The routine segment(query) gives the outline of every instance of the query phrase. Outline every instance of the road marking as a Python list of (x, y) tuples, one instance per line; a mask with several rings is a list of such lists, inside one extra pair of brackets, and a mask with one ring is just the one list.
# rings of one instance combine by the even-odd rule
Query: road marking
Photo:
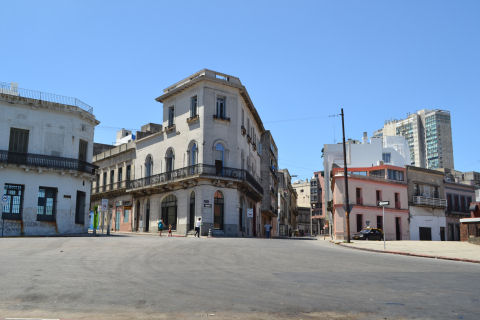
[(4, 320), (61, 320), (59, 319), (54, 319), (38, 318), (4, 318)]

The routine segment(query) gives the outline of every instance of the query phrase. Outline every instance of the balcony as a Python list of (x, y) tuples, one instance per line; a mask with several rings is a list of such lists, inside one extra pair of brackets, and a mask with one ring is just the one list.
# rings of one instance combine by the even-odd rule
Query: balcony
[(109, 184), (100, 186), (98, 185), (93, 188), (92, 189), (92, 196), (100, 194), (107, 193), (115, 191), (125, 191), (127, 186), (128, 181), (124, 181), (116, 182), (112, 184)]
[(0, 163), (23, 165), (33, 167), (39, 167), (52, 169), (71, 170), (91, 174), (95, 173), (96, 166), (87, 162), (77, 159), (53, 156), (37, 154), (25, 153), (9, 152), (5, 150), (0, 150)]
[(263, 189), (261, 186), (250, 173), (245, 170), (225, 167), (220, 168), (214, 165), (198, 164), (196, 165), (190, 166), (159, 174), (130, 181), (127, 182), (127, 189), (132, 190), (137, 189), (141, 189), (186, 179), (198, 177), (202, 177), (223, 178), (236, 180), (244, 182), (250, 185), (255, 192), (263, 196)]
[(447, 207), (447, 203), (446, 199), (433, 198), (421, 196), (413, 196), (413, 204), (415, 205), (430, 206), (434, 207), (445, 208)]

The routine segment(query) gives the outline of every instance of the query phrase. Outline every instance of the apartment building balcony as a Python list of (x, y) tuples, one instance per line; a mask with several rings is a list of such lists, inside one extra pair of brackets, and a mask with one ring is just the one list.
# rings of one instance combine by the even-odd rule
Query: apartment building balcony
[(413, 205), (424, 206), (428, 206), (442, 208), (446, 208), (447, 206), (447, 200), (445, 199), (434, 198), (421, 196), (413, 196), (412, 203)]
[(149, 176), (127, 182), (127, 192), (165, 192), (177, 186), (186, 187), (192, 182), (196, 180), (210, 180), (214, 183), (220, 182), (224, 182), (227, 187), (233, 183), (238, 183), (245, 193), (257, 201), (262, 199), (263, 195), (263, 189), (259, 182), (246, 170), (226, 167), (219, 167), (214, 165), (200, 164), (185, 167), (171, 171)]
[(97, 166), (87, 162), (78, 159), (54, 156), (38, 154), (26, 153), (11, 152), (4, 150), (0, 150), (0, 163), (23, 166), (27, 167), (40, 168), (63, 170), (70, 170), (94, 175)]
[(92, 188), (91, 197), (95, 200), (102, 198), (120, 195), (125, 193), (127, 188), (127, 185), (128, 181), (126, 180), (124, 181), (116, 182), (111, 184), (103, 185), (97, 185), (93, 187)]

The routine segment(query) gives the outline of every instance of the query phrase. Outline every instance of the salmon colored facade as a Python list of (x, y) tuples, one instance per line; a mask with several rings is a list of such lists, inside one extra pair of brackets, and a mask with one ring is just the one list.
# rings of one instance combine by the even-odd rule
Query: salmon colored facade
[[(350, 231), (351, 235), (368, 226), (384, 230), (386, 240), (409, 240), (409, 217), (406, 172), (405, 168), (386, 165), (364, 168), (348, 168), (348, 178), (349, 202), (352, 207), (350, 214)], [(335, 168), (332, 173), (332, 185), (334, 219), (333, 234), (336, 240), (347, 240), (347, 233), (344, 203), (344, 181), (343, 168)], [(385, 222), (382, 217), (382, 208), (377, 205), (379, 201), (389, 201), (389, 205), (385, 207)]]

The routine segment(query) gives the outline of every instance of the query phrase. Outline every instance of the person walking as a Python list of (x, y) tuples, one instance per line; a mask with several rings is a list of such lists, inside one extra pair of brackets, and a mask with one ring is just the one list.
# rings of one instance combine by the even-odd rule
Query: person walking
[(264, 226), (266, 234), (265, 233), (266, 238), (270, 238), (270, 235), (271, 225), (267, 222)]
[(201, 223), (201, 219), (200, 216), (196, 222), (195, 227), (195, 235), (196, 237), (200, 237), (200, 229)]
[(168, 237), (172, 237), (172, 226), (173, 225), (169, 224), (168, 231)]
[(158, 223), (158, 226), (159, 236), (163, 235), (162, 234), (163, 226), (163, 221), (161, 218)]

